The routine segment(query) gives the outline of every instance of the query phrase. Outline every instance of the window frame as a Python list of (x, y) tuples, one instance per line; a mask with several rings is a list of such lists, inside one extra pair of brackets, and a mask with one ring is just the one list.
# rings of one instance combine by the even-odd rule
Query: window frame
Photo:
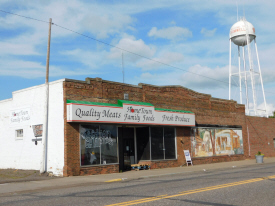
[(86, 125), (86, 126), (90, 126), (95, 125), (93, 126), (98, 126), (100, 132), (101, 127), (99, 127), (104, 124), (101, 124), (79, 124), (79, 153), (80, 167), (88, 167), (103, 166), (119, 164), (119, 153), (118, 136), (118, 126), (113, 124), (105, 124), (103, 125), (106, 125), (115, 126), (116, 130), (116, 156), (117, 162), (104, 164), (102, 163), (101, 162), (102, 156), (101, 145), (100, 148), (100, 161), (99, 159), (100, 164), (94, 164), (88, 165), (90, 164), (84, 165), (82, 165), (81, 162), (82, 161), (81, 156), (82, 155), (81, 152), (82, 151), (81, 144), (81, 134), (80, 130), (81, 126)]
[(176, 131), (176, 127), (170, 127), (173, 128), (174, 132), (174, 141), (175, 147), (174, 152), (175, 158), (170, 158), (166, 159), (166, 154), (165, 137), (165, 127), (161, 126), (155, 126), (157, 127), (161, 127), (162, 129), (162, 134), (163, 150), (163, 159), (152, 159), (152, 145), (151, 141), (152, 139), (151, 134), (152, 134), (151, 130), (152, 126), (149, 127), (149, 132), (150, 148), (150, 161), (156, 161), (173, 160), (177, 160), (177, 141), (175, 140), (177, 140), (176, 136), (177, 138)]
[[(24, 129), (23, 128), (21, 129), (15, 129), (15, 140), (23, 140), (24, 138)], [(18, 132), (21, 131), (22, 131), (22, 136), (18, 136)]]

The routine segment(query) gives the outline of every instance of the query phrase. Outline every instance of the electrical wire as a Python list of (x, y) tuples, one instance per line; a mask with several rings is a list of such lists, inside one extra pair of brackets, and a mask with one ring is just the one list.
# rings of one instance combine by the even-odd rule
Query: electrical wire
[[(126, 52), (140, 57), (169, 67), (182, 71), (186, 72), (199, 76), (212, 80), (222, 83), (227, 84), (228, 86), (229, 82), (224, 81), (220, 80), (207, 76), (203, 75), (193, 72), (177, 67), (160, 61), (153, 59), (131, 51), (125, 49), (111, 44), (97, 39), (84, 34), (65, 27), (52, 22), (52, 25), (71, 32), (84, 37), (98, 42), (106, 45), (120, 50)], [(50, 23), (47, 21), (41, 20), (34, 18), (21, 15), (6, 11), (0, 9), (0, 13), (1, 12), (17, 16), (24, 18), (41, 22), (46, 23)], [(275, 95), (275, 93), (265, 91), (266, 93), (270, 93)], [(238, 86), (237, 82), (236, 84), (235, 82), (235, 86)]]
[(61, 28), (72, 32), (85, 37), (96, 41), (106, 45), (120, 50), (146, 59), (163, 65), (179, 70), (194, 74), (199, 76), (207, 78), (212, 80), (219, 81), (219, 82), (228, 84), (230, 83), (226, 82), (216, 79), (206, 76), (193, 72), (186, 70), (183, 69), (166, 63), (150, 58), (133, 52), (117, 46), (110, 44), (94, 38), (81, 33), (75, 31), (59, 25), (55, 24), (54, 25)]
[[(180, 68), (163, 62), (147, 57), (133, 52), (117, 46), (113, 45), (97, 39), (70, 29), (54, 23), (51, 24), (53, 25), (63, 29), (79, 35), (93, 40), (101, 43), (106, 45), (120, 50), (146, 59), (169, 67), (190, 73), (203, 77), (223, 83), (229, 84), (230, 83), (226, 82), (216, 79), (203, 75)], [(16, 14), (14, 13), (1, 10), (0, 11), (2, 12), (14, 15), (25, 18), (42, 22), (46, 23), (50, 23), (47, 21), (41, 20)]]
[(47, 21), (41, 20), (30, 17), (25, 16), (21, 15), (6, 11), (0, 9), (0, 13), (1, 12), (14, 15), (17, 16), (29, 19), (42, 22), (46, 23), (50, 23)]

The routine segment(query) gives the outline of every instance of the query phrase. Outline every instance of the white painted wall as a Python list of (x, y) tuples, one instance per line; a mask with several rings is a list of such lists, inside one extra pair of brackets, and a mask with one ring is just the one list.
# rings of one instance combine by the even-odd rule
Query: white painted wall
[[(11, 168), (16, 169), (29, 169), (40, 170), (42, 158), (42, 142), (40, 141), (36, 146), (32, 139), (36, 139), (33, 132), (32, 125), (43, 124), (44, 119), (45, 85), (41, 85), (13, 92), (13, 98), (1, 101), (0, 102), (0, 168), (3, 169)], [(64, 113), (63, 90), (63, 80), (58, 80), (49, 84), (49, 114), (48, 137), (48, 156), (47, 171), (51, 172), (55, 175), (63, 176), (64, 158)], [(29, 116), (29, 120), (17, 122), (11, 122), (11, 118), (16, 120), (17, 116), (12, 116), (13, 112), (18, 113), (21, 111), (26, 111), (29, 113), (24, 116), (25, 118)], [(23, 139), (16, 139), (16, 129), (23, 129)], [(21, 114), (18, 118), (22, 118)]]

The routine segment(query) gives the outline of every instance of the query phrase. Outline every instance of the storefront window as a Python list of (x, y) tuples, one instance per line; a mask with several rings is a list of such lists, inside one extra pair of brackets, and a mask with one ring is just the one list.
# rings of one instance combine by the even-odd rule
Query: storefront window
[(164, 130), (164, 138), (165, 154), (165, 159), (175, 159), (175, 129), (170, 127), (165, 127)]
[(136, 128), (137, 146), (137, 160), (150, 160), (150, 149), (149, 132), (149, 127), (138, 127)]
[(164, 127), (166, 128), (160, 127), (151, 127), (151, 142), (152, 148), (151, 146), (152, 156), (152, 160), (171, 159), (175, 159), (175, 135), (174, 128), (172, 127)]
[(104, 140), (103, 143), (101, 145), (101, 164), (107, 164), (116, 163), (118, 162), (117, 151), (117, 127), (114, 125), (103, 125), (99, 127), (102, 133), (102, 138), (106, 140), (104, 145)]
[(106, 164), (117, 163), (117, 133), (116, 126), (110, 125), (82, 125), (80, 126), (81, 158), (81, 165), (99, 165)]
[(164, 159), (164, 150), (163, 133), (163, 127), (151, 127), (151, 141), (152, 147), (151, 145), (152, 155), (152, 160)]

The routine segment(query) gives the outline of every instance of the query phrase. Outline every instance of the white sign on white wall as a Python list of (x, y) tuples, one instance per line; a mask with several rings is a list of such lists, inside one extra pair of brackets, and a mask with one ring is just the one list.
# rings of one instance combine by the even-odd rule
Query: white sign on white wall
[(126, 104), (124, 102), (122, 107), (118, 105), (117, 106), (113, 106), (95, 103), (89, 102), (89, 104), (81, 103), (80, 101), (74, 102), (70, 101), (67, 105), (67, 122), (94, 122), (117, 123), (125, 123), (140, 124), (163, 125), (168, 125), (191, 126), (195, 126), (195, 117), (194, 113), (187, 112), (174, 110), (174, 111), (155, 110), (154, 106), (132, 104), (128, 100)]
[(10, 124), (13, 125), (23, 125), (30, 124), (31, 115), (30, 110), (30, 108), (25, 108), (21, 109), (18, 109), (10, 111)]

